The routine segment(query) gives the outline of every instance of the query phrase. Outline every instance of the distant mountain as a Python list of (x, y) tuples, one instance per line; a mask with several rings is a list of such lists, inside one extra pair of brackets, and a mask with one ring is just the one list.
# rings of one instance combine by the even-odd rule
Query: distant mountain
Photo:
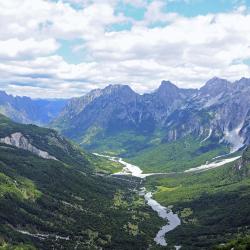
[(78, 147), (72, 144), (53, 130), (38, 127), (34, 125), (23, 125), (13, 122), (0, 114), (0, 239), (0, 249), (7, 249), (100, 249), (147, 249), (150, 245), (155, 244), (153, 240), (162, 222), (157, 216), (143, 201), (135, 192), (131, 192), (131, 188), (135, 188), (136, 182), (122, 181), (104, 174), (103, 170), (112, 169), (112, 162), (84, 152)]
[(5, 115), (18, 122), (25, 123), (31, 123), (43, 125), (47, 124), (57, 116), (61, 111), (67, 102), (67, 100), (61, 99), (32, 99), (28, 97), (23, 97), (8, 95), (5, 91), (0, 91), (0, 113)]
[(60, 130), (65, 135), (83, 143), (91, 136), (91, 138), (117, 135), (117, 133), (128, 132), (145, 135), (151, 135), (157, 128), (161, 127), (168, 115), (179, 108), (190, 98), (196, 93), (196, 90), (179, 89), (170, 82), (163, 81), (160, 87), (156, 91), (151, 94), (140, 95), (136, 93), (127, 85), (110, 85), (106, 88), (93, 91), (82, 97), (72, 99), (65, 107), (59, 116), (53, 121), (52, 126)]
[[(158, 89), (151, 93), (140, 95), (134, 92), (128, 85), (111, 85), (103, 89), (94, 90), (82, 97), (72, 99), (55, 120), (51, 123), (52, 127), (56, 128), (64, 135), (80, 143), (83, 147), (93, 151), (107, 152), (124, 156), (129, 158), (137, 156), (143, 158), (158, 147), (166, 147), (186, 138), (196, 142), (198, 153), (192, 152), (199, 155), (213, 150), (213, 156), (223, 153), (235, 152), (250, 143), (250, 79), (244, 78), (232, 83), (224, 79), (215, 77), (210, 80), (200, 89), (183, 89), (179, 88), (169, 81), (163, 81)], [(209, 159), (208, 155), (203, 161)], [(167, 157), (164, 161), (168, 161)]]

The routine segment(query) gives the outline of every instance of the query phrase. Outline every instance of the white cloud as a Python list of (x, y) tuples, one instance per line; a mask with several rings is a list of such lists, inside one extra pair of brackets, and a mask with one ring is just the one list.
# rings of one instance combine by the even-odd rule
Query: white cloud
[[(150, 91), (158, 86), (160, 81), (164, 79), (172, 81), (182, 87), (198, 87), (211, 77), (217, 75), (231, 80), (250, 76), (249, 66), (243, 62), (250, 58), (250, 26), (250, 16), (244, 6), (226, 13), (202, 15), (188, 18), (172, 13), (163, 12), (164, 1), (157, 0), (145, 6), (145, 1), (135, 0), (137, 1), (123, 0), (127, 3), (146, 8), (144, 21), (133, 21), (132, 29), (115, 32), (106, 31), (110, 25), (131, 21), (121, 13), (117, 14), (115, 10), (117, 1), (102, 0), (72, 0), (53, 2), (42, 0), (36, 0), (35, 5), (33, 0), (13, 0), (11, 1), (0, 1), (0, 89), (5, 89), (16, 94), (25, 94), (37, 97), (67, 97), (82, 94), (96, 87), (102, 87), (110, 83), (124, 83), (129, 84), (136, 90), (140, 92)], [(77, 64), (71, 64), (57, 54), (57, 49), (60, 44), (60, 39), (71, 40), (78, 39), (83, 40), (84, 44), (77, 44), (73, 53), (83, 53), (87, 60)], [(162, 22), (167, 24), (160, 27), (150, 28), (149, 25), (158, 22)], [(82, 4), (82, 8), (76, 9), (69, 3)]]
[(37, 41), (32, 38), (27, 39), (25, 40), (21, 40), (14, 38), (11, 39), (3, 41), (0, 40), (0, 58), (3, 59), (14, 59), (16, 60), (24, 57), (27, 58), (32, 57), (51, 54), (57, 50), (59, 46), (57, 42), (53, 39), (48, 39), (40, 41)]

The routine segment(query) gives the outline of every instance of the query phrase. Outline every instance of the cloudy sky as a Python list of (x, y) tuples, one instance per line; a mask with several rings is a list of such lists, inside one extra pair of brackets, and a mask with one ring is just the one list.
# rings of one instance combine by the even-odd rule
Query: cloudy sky
[(64, 97), (79, 96), (95, 88), (101, 88), (109, 84), (128, 84), (139, 93), (149, 92), (156, 88), (163, 79), (171, 81), (180, 87), (200, 87), (206, 81), (214, 76), (226, 78), (233, 81), (242, 77), (250, 77), (250, 0), (57, 0), (16, 0), (6, 1), (0, 0), (0, 90), (4, 90), (15, 95), (26, 95), (34, 97)]

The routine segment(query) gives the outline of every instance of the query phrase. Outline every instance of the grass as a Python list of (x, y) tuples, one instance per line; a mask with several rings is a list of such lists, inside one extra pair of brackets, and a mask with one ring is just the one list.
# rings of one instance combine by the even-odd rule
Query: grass
[(26, 199), (35, 200), (41, 196), (41, 192), (36, 188), (34, 183), (28, 179), (26, 178), (22, 178), (20, 177), (15, 180), (16, 179), (11, 178), (0, 172), (0, 198), (5, 196), (7, 194), (14, 194), (20, 198), (22, 199)]
[(226, 146), (216, 144), (210, 141), (204, 142), (202, 145), (199, 140), (189, 136), (185, 138), (174, 142), (168, 143), (163, 143), (157, 146), (151, 147), (141, 151), (134, 157), (129, 157), (128, 161), (137, 165), (141, 167), (144, 171), (148, 173), (153, 172), (177, 172), (185, 170), (206, 163), (206, 161), (210, 160), (214, 157), (224, 154), (228, 152)]
[[(182, 245), (184, 249), (192, 250), (199, 249), (212, 249), (217, 245), (224, 243), (235, 237), (240, 233), (249, 234), (249, 230), (250, 220), (249, 216), (250, 212), (249, 202), (250, 196), (250, 165), (247, 159), (249, 156), (249, 149), (243, 156), (243, 166), (239, 168), (241, 161), (231, 163), (218, 168), (198, 173), (174, 174), (162, 176), (152, 176), (147, 179), (146, 184), (147, 188), (154, 191), (154, 198), (161, 204), (165, 206), (172, 205), (175, 212), (177, 212), (183, 223), (173, 231), (168, 234), (168, 240), (169, 244), (177, 244)], [(243, 248), (234, 248), (237, 249), (245, 249)]]
[[(123, 181), (106, 175), (121, 170), (121, 165), (106, 160), (86, 153), (73, 144), (61, 137), (53, 130), (40, 128), (32, 125), (22, 125), (15, 123), (0, 115), (0, 137), (4, 137), (16, 132), (20, 132), (28, 138), (36, 147), (44, 150), (56, 157), (59, 161), (42, 159), (28, 151), (22, 150), (15, 147), (0, 143), (0, 246), (4, 249), (33, 249), (25, 247), (29, 245), (34, 246), (38, 249), (73, 249), (77, 246), (81, 249), (130, 249), (134, 247), (138, 249), (144, 249), (153, 244), (153, 238), (163, 222), (145, 203), (134, 190), (139, 184), (136, 180), (130, 181)], [(39, 239), (27, 234), (22, 234), (19, 229), (35, 234), (50, 235), (45, 239)], [(69, 240), (56, 239), (56, 235), (69, 238)], [(100, 176), (96, 172), (107, 173)], [(25, 246), (19, 245), (23, 243)]]

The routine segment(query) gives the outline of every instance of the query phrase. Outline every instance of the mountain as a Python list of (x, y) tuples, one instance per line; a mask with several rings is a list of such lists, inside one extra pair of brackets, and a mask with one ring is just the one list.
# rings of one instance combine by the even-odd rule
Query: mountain
[(4, 114), (17, 122), (39, 124), (43, 125), (47, 124), (57, 116), (61, 111), (66, 104), (67, 100), (61, 99), (32, 99), (28, 97), (23, 97), (8, 95), (5, 91), (0, 91), (0, 113)]
[[(234, 153), (250, 143), (250, 79), (244, 78), (232, 83), (224, 79), (214, 77), (199, 89), (183, 89), (179, 88), (169, 81), (163, 81), (158, 89), (151, 93), (140, 95), (134, 92), (128, 85), (111, 85), (103, 89), (95, 90), (82, 97), (72, 99), (50, 125), (57, 129), (63, 134), (81, 144), (81, 146), (91, 151), (105, 152), (125, 157), (147, 170), (157, 167), (159, 171), (176, 166), (183, 167), (186, 161), (196, 159), (191, 164), (201, 164), (221, 154)], [(182, 152), (181, 157), (174, 158), (173, 153), (177, 147)], [(183, 143), (190, 147), (181, 147)]]
[[(157, 130), (161, 127), (168, 115), (182, 106), (188, 98), (192, 97), (196, 91), (176, 88), (176, 86), (169, 82), (163, 81), (160, 87), (154, 92), (150, 94), (140, 95), (136, 93), (127, 85), (110, 85), (101, 90), (95, 90), (80, 98), (75, 98), (70, 101), (58, 117), (52, 122), (51, 126), (58, 129), (61, 133), (70, 138), (75, 140), (85, 147), (92, 150), (96, 149), (104, 144), (111, 149), (122, 149), (126, 143), (129, 148), (129, 140), (134, 148), (136, 143), (139, 149), (145, 146), (140, 142), (140, 138), (151, 138)], [(124, 143), (117, 137), (121, 137), (121, 140), (125, 139)], [(105, 140), (109, 137), (109, 141)]]
[(213, 78), (207, 82), (205, 86), (200, 89), (199, 93), (188, 102), (184, 108), (173, 113), (166, 121), (167, 124), (166, 129), (169, 131), (166, 136), (166, 140), (170, 141), (174, 139), (182, 138), (188, 134), (190, 134), (203, 139), (214, 138), (229, 144), (231, 151), (236, 151), (246, 144), (249, 144), (250, 136), (249, 130), (250, 102), (250, 79), (242, 78), (241, 80), (231, 83), (223, 79)]
[(113, 178), (105, 174), (120, 170), (120, 166), (116, 164), (84, 152), (77, 146), (68, 141), (53, 130), (38, 127), (34, 125), (23, 125), (13, 122), (4, 116), (0, 115), (0, 243), (0, 249), (133, 249), (146, 249), (154, 243), (153, 239), (162, 222), (158, 217), (144, 202), (143, 197), (139, 197), (137, 193), (132, 191), (138, 183), (136, 180), (132, 181)]

